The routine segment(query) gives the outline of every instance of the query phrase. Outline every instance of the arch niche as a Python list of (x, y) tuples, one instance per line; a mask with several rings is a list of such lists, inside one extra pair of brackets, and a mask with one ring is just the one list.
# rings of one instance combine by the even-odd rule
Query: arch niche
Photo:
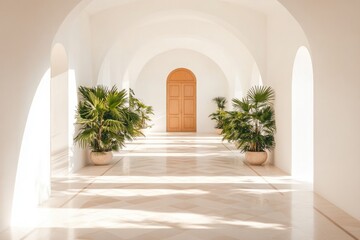
[(313, 157), (313, 79), (313, 72), (311, 56), (308, 50), (305, 46), (301, 46), (298, 50), (294, 61), (292, 83), (292, 174), (295, 178), (313, 183), (313, 164), (314, 166)]
[(167, 107), (167, 132), (196, 132), (197, 127), (196, 124), (196, 78), (193, 72), (188, 69), (184, 68), (179, 68), (174, 70), (168, 75), (167, 82), (167, 101), (166, 99)]

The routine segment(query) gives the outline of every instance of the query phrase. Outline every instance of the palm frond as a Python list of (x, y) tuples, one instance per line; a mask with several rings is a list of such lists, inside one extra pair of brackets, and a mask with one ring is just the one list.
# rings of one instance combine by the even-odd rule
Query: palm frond
[[(132, 140), (134, 137), (142, 135), (141, 130), (146, 126), (146, 122), (150, 120), (150, 115), (153, 114), (153, 109), (134, 97), (134, 91), (130, 90), (131, 99), (128, 98), (126, 89), (119, 91), (115, 85), (109, 89), (108, 87), (100, 85), (92, 88), (81, 86), (79, 88), (79, 92), (81, 96), (76, 112), (76, 124), (82, 126), (73, 140), (82, 147), (88, 146), (94, 151), (100, 152), (103, 151), (117, 150), (123, 147), (126, 140)], [(134, 108), (127, 105), (131, 100), (135, 106)]]
[(217, 97), (216, 97), (212, 99), (217, 105), (217, 108), (222, 110), (225, 109), (227, 103), (227, 99), (224, 97), (219, 97), (221, 96)]
[(235, 110), (246, 112), (249, 112), (251, 110), (252, 106), (248, 99), (246, 98), (242, 98), (244, 99), (240, 100), (236, 98), (234, 98), (233, 100), (232, 98), (232, 103)]
[(275, 93), (271, 87), (269, 86), (253, 86), (248, 92), (247, 97), (251, 102), (256, 104), (263, 103), (271, 104), (275, 99)]
[(230, 142), (235, 142), (237, 147), (242, 151), (264, 151), (265, 149), (272, 150), (275, 146), (275, 142), (274, 135), (276, 131), (275, 116), (273, 105), (275, 95), (273, 90), (271, 87), (263, 86), (256, 86), (249, 89), (247, 96), (240, 100), (236, 98), (232, 99), (233, 106), (235, 110), (227, 113), (227, 116), (224, 120), (224, 127), (222, 132), (223, 136), (223, 140), (227, 140)]

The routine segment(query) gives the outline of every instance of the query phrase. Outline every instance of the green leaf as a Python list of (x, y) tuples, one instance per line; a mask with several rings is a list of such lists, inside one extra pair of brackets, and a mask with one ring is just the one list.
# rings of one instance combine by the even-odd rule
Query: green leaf
[[(263, 151), (267, 149), (270, 150), (275, 147), (274, 135), (276, 131), (275, 116), (273, 107), (273, 103), (275, 96), (274, 92), (271, 87), (265, 86), (255, 86), (248, 91), (247, 96), (241, 99), (234, 98), (232, 100), (234, 111), (228, 111), (224, 121), (224, 125), (222, 133), (223, 135), (223, 140), (227, 140), (230, 142), (235, 142), (237, 147), (242, 151)], [(213, 114), (212, 117), (216, 117)]]
[[(142, 135), (141, 129), (148, 126), (146, 121), (150, 121), (150, 117), (153, 113), (153, 109), (134, 97), (134, 92), (130, 89), (129, 94), (130, 100), (128, 98), (126, 89), (119, 91), (116, 86), (110, 88), (100, 85), (92, 88), (81, 86), (79, 87), (80, 99), (76, 112), (76, 124), (80, 125), (80, 129), (74, 139), (75, 143), (78, 143), (81, 147), (85, 147), (89, 146), (92, 150), (99, 152), (104, 151), (117, 150), (123, 147), (126, 140), (132, 140), (134, 137)], [(131, 102), (135, 107), (128, 106), (126, 102)]]

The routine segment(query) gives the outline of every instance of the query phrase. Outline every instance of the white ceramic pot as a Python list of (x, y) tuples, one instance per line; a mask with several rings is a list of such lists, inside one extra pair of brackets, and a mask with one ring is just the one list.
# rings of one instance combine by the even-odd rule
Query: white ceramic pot
[(267, 152), (249, 152), (249, 151), (245, 153), (245, 158), (246, 162), (250, 164), (251, 165), (262, 165), (267, 159)]
[(216, 129), (216, 133), (219, 135), (221, 135), (222, 131), (222, 129)]
[(109, 164), (112, 160), (113, 156), (112, 151), (108, 151), (110, 152), (91, 152), (90, 155), (90, 160), (96, 165), (105, 165)]

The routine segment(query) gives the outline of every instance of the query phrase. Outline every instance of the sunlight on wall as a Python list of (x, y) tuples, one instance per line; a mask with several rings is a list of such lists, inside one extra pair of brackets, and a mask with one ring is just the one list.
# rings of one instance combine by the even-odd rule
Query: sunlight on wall
[(313, 181), (313, 73), (311, 57), (307, 48), (303, 46), (299, 48), (295, 58), (293, 69), (292, 90), (292, 175), (296, 178), (311, 182)]
[(70, 138), (69, 133), (69, 126), (68, 119), (75, 114), (69, 111), (69, 98), (68, 94), (69, 90), (69, 81), (68, 60), (66, 51), (63, 45), (59, 43), (54, 45), (51, 54), (51, 73), (50, 96), (51, 100), (50, 111), (51, 144), (51, 176), (63, 176), (67, 174), (69, 169), (69, 146), (72, 141), (68, 142)]
[(37, 205), (49, 197), (50, 191), (50, 68), (44, 75), (38, 87), (31, 106), (27, 120), (22, 142), (16, 177), (12, 214), (12, 226), (29, 226), (36, 223), (37, 219), (36, 209)]
[(68, 172), (70, 173), (74, 171), (75, 167), (75, 159), (74, 159), (76, 155), (75, 152), (77, 148), (74, 144), (73, 138), (75, 133), (75, 114), (78, 102), (77, 89), (75, 70), (71, 69), (69, 70), (68, 85), (68, 141), (69, 157)]

